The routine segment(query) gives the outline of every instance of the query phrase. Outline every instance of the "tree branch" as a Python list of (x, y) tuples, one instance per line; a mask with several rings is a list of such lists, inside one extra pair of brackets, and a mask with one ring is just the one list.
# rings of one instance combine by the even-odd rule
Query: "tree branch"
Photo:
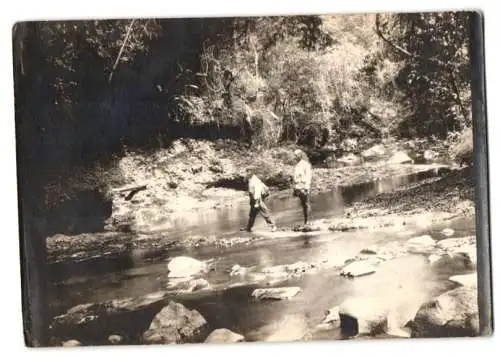
[(132, 19), (128, 28), (127, 31), (125, 38), (118, 54), (110, 74), (108, 79), (108, 83), (111, 83), (112, 78), (115, 70), (116, 70), (117, 67), (122, 54), (126, 44), (129, 38), (135, 19)]
[(450, 65), (438, 59), (432, 58), (428, 58), (423, 56), (417, 55), (412, 53), (400, 46), (394, 43), (386, 37), (383, 34), (380, 28), (380, 14), (376, 14), (375, 21), (376, 26), (375, 27), (375, 31), (379, 38), (380, 38), (386, 43), (399, 52), (406, 56), (416, 60), (420, 60), (424, 61), (433, 62), (441, 66), (447, 67)]

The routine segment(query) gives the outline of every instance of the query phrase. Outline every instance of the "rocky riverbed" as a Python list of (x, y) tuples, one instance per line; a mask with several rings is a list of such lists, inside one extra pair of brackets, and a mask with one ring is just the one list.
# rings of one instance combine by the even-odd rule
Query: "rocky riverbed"
[[(150, 176), (130, 171), (130, 178), (150, 178), (144, 189), (138, 180), (114, 190), (112, 223), (108, 231), (70, 236), (59, 234), (47, 238), (49, 262), (54, 273), (55, 316), (51, 327), (54, 345), (122, 344), (227, 343), (261, 340), (269, 341), (292, 340), (406, 337), (478, 336), (477, 277), (477, 250), (474, 226), (474, 184), (471, 170), (437, 163), (417, 164), (404, 153), (391, 151), (386, 146), (383, 155), (376, 147), (369, 153), (360, 154), (361, 164), (351, 156), (333, 167), (314, 168), (313, 206), (317, 208), (313, 222), (307, 227), (295, 224), (300, 221), (289, 197), (289, 181), (292, 163), (268, 169), (273, 161), (265, 157), (254, 159), (264, 170), (263, 178), (273, 187), (270, 206), (284, 211), (278, 232), (269, 232), (260, 224), (252, 234), (238, 233), (239, 225), (247, 219), (247, 203), (238, 168), (222, 158), (217, 167), (198, 167), (193, 158), (184, 169), (177, 165), (176, 184), (166, 179), (173, 167), (153, 168)], [(186, 145), (171, 153), (170, 161), (182, 153), (196, 156), (196, 150)], [(206, 147), (197, 157), (205, 163), (210, 152)], [(84, 275), (79, 277), (74, 268), (82, 264)], [(175, 224), (177, 215), (188, 220)], [(127, 223), (127, 228), (116, 226), (116, 222)], [(237, 318), (221, 316), (222, 311)], [(145, 212), (154, 212), (157, 217), (148, 216)], [(180, 207), (173, 198), (183, 203)]]
[[(276, 341), (359, 338), (473, 336), (479, 333), (477, 298), (476, 245), (475, 236), (455, 237), (443, 229), (439, 241), (428, 235), (399, 239), (365, 247), (346, 260), (339, 256), (326, 255), (313, 261), (303, 261), (272, 266), (246, 266), (234, 265), (225, 273), (226, 279), (212, 284), (209, 272), (218, 264), (211, 260), (201, 261), (188, 256), (178, 256), (170, 259), (166, 271), (173, 279), (165, 290), (138, 296), (77, 305), (56, 316), (51, 327), (54, 345), (97, 344), (163, 344), (200, 342), (221, 343), (233, 343), (257, 340)], [(281, 318), (268, 316), (268, 324), (259, 328), (257, 332), (237, 331), (234, 324), (224, 327), (213, 317), (223, 306), (211, 313), (197, 303), (201, 300), (216, 301), (235, 289), (249, 287), (242, 291), (251, 310), (267, 302), (293, 302), (300, 307), (301, 301), (319, 293), (307, 284), (308, 280), (321, 280), (321, 275), (337, 275), (349, 285), (360, 285), (358, 289), (350, 290), (321, 316), (306, 319), (301, 313), (281, 313)], [(412, 270), (411, 265), (401, 267), (402, 272), (391, 278), (387, 275), (411, 257), (421, 257), (426, 261), (424, 270), (447, 271), (446, 275), (439, 280), (440, 288), (417, 290), (413, 283), (432, 285), (432, 281)], [(233, 277), (238, 277), (239, 285), (229, 284)], [(383, 284), (385, 290), (376, 289)], [(208, 312), (209, 318), (200, 312)], [(401, 279), (409, 274), (414, 276)]]

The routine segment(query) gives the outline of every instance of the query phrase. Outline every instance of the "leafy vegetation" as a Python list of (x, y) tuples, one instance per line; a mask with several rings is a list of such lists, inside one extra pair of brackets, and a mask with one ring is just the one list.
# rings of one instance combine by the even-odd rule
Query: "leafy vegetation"
[(145, 148), (164, 147), (179, 137), (210, 139), (232, 138), (256, 147), (271, 147), (284, 142), (292, 142), (312, 148), (334, 145), (342, 148), (348, 140), (354, 139), (363, 146), (388, 138), (437, 136), (443, 138), (454, 133), (471, 133), (469, 13), (441, 13), (393, 14), (184, 19), (149, 19), (19, 23), (15, 25), (13, 38), (16, 94), (16, 112), (23, 168), (37, 176), (65, 176), (63, 168), (76, 164), (101, 160), (132, 146)]

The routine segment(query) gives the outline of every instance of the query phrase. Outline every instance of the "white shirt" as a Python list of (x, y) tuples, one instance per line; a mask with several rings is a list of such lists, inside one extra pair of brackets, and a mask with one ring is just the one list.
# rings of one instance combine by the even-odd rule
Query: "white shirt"
[(250, 179), (248, 185), (248, 190), (249, 194), (254, 200), (258, 200), (262, 198), (263, 193), (267, 192), (268, 190), (267, 186), (255, 175), (253, 175)]
[(303, 159), (295, 166), (294, 175), (294, 189), (304, 189), (309, 190), (311, 185), (312, 167), (310, 163)]

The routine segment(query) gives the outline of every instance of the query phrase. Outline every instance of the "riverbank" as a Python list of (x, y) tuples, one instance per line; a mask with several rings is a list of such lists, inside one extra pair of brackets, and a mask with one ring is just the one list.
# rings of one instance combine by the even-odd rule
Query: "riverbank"
[[(398, 227), (413, 224), (424, 227), (437, 223), (443, 223), (459, 216), (472, 219), (475, 215), (474, 194), (474, 185), (471, 169), (467, 168), (445, 171), (439, 176), (435, 176), (406, 185), (402, 185), (389, 192), (384, 192), (347, 205), (341, 214), (336, 217), (313, 221), (310, 229), (317, 232), (332, 231), (373, 230), (389, 226)], [(48, 257), (50, 263), (79, 262), (102, 258), (113, 258), (132, 251), (137, 255), (146, 255), (150, 251), (180, 248), (210, 246), (223, 248), (238, 245), (248, 245), (260, 240), (273, 237), (272, 233), (263, 236), (258, 233), (252, 235), (242, 234), (229, 236), (213, 235), (189, 235), (173, 236), (167, 232), (143, 233), (111, 231), (99, 233), (86, 233), (74, 236), (56, 235), (47, 238)], [(280, 227), (284, 234), (290, 234), (290, 230), (303, 230), (299, 227)], [(279, 231), (273, 236), (280, 236)], [(219, 209), (208, 209), (215, 212)], [(280, 194), (287, 194), (286, 190)], [(241, 200), (246, 200), (245, 195)]]
[[(236, 202), (246, 199), (245, 168), (251, 166), (257, 169), (257, 175), (270, 187), (272, 194), (291, 188), (294, 163), (293, 152), (298, 146), (286, 145), (278, 148), (250, 150), (232, 141), (210, 141), (178, 140), (167, 149), (157, 151), (152, 154), (131, 153), (120, 160), (116, 166), (115, 174), (120, 180), (109, 180), (105, 190), (112, 203), (112, 215), (106, 222), (106, 231), (132, 231), (138, 233), (149, 233), (173, 229), (173, 222), (178, 218), (193, 213), (232, 206)], [(442, 146), (435, 149), (428, 143), (386, 141), (367, 148), (359, 148), (353, 143), (347, 148), (326, 147), (307, 151), (313, 163), (312, 194), (333, 190), (338, 187), (372, 182), (382, 178), (406, 176), (445, 169), (443, 163), (451, 163)]]

